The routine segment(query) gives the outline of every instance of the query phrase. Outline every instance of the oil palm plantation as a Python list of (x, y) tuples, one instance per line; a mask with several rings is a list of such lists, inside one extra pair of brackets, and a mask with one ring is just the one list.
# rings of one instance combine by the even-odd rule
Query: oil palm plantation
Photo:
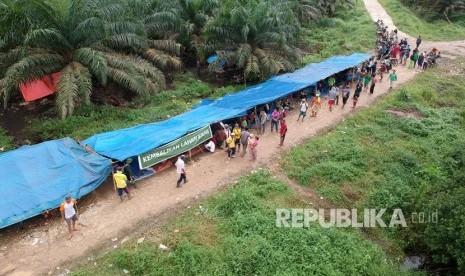
[(18, 90), (18, 84), (29, 82), (57, 72), (61, 73), (57, 86), (56, 102), (63, 118), (72, 114), (77, 103), (89, 103), (93, 87), (97, 83), (104, 86), (110, 81), (143, 97), (147, 97), (163, 88), (166, 83), (161, 68), (180, 65), (176, 58), (170, 56), (180, 50), (179, 46), (172, 41), (147, 39), (145, 26), (132, 19), (125, 0), (53, 0), (47, 1), (31, 0), (35, 9), (18, 9), (26, 0), (9, 0), (2, 7), (1, 22), (14, 26), (13, 20), (20, 14), (25, 18), (20, 24), (24, 28), (1, 30), (0, 35), (0, 65), (0, 91), (6, 104), (11, 94)]
[(149, 31), (149, 36), (174, 39), (183, 45), (190, 57), (195, 57), (198, 53), (198, 49), (204, 43), (203, 38), (203, 31), (206, 24), (213, 19), (215, 13), (220, 6), (221, 0), (180, 0), (164, 1), (162, 0), (155, 2), (148, 0), (149, 2), (153, 3), (150, 9), (145, 9), (147, 13), (144, 21)]
[(286, 1), (246, 1), (242, 3), (234, 1), (227, 1), (223, 6), (218, 16), (206, 26), (205, 30), (207, 41), (203, 50), (207, 53), (216, 52), (219, 57), (216, 61), (209, 65), (209, 70), (213, 72), (219, 70), (223, 64), (234, 65), (243, 70), (245, 79), (262, 79), (280, 72), (294, 70), (299, 61), (299, 55), (296, 46), (299, 37), (300, 25), (293, 11), (293, 3)]

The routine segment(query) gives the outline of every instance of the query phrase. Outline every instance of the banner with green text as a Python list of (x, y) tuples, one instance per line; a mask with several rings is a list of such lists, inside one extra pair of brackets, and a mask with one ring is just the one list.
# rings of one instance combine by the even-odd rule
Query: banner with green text
[(154, 165), (158, 163), (174, 156), (179, 155), (191, 149), (204, 142), (212, 137), (211, 126), (207, 126), (202, 128), (188, 134), (180, 138), (165, 145), (138, 156), (140, 170)]

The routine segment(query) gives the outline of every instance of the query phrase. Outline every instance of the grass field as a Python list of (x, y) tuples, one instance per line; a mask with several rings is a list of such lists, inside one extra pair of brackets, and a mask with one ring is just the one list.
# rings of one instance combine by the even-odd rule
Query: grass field
[(338, 6), (335, 18), (325, 18), (320, 22), (314, 22), (305, 27), (303, 38), (307, 47), (308, 45), (310, 53), (303, 58), (303, 64), (307, 64), (311, 62), (318, 62), (337, 54), (347, 54), (357, 52), (366, 52), (373, 49), (374, 45), (376, 29), (374, 24), (364, 6), (362, 1), (357, 1), (355, 8), (351, 8), (343, 6)]
[(406, 6), (402, 4), (397, 0), (378, 0), (383, 6), (393, 20), (394, 24), (402, 31), (414, 37), (421, 35), (423, 39), (433, 41), (446, 41), (461, 40), (465, 39), (465, 15), (460, 18), (456, 18), (454, 24), (450, 24), (445, 20), (436, 20), (433, 22), (420, 14), (414, 12)]
[(464, 218), (458, 215), (465, 210), (465, 204), (456, 197), (465, 196), (464, 177), (463, 169), (465, 145), (465, 78), (461, 75), (450, 75), (447, 70), (448, 66), (460, 72), (465, 72), (465, 63), (461, 60), (444, 67), (430, 70), (417, 76), (414, 81), (402, 86), (397, 93), (391, 94), (381, 102), (356, 114), (330, 132), (294, 149), (284, 160), (283, 165), (289, 177), (303, 185), (315, 189), (335, 205), (358, 209), (371, 208), (392, 210), (398, 208), (402, 209), (406, 217), (413, 221), (413, 214), (417, 212), (439, 212), (439, 222), (419, 225), (400, 229), (380, 229), (375, 235), (387, 237), (395, 245), (408, 251), (425, 254), (433, 263), (446, 266), (455, 263), (465, 272), (465, 257), (460, 244), (464, 242), (459, 233), (465, 233)]
[[(388, 259), (382, 249), (365, 238), (357, 230), (338, 228), (322, 228), (315, 223), (306, 228), (279, 228), (275, 226), (275, 208), (308, 208), (312, 207), (309, 203), (276, 179), (268, 172), (260, 170), (238, 181), (235, 186), (220, 194), (209, 199), (200, 206), (194, 208), (172, 222), (167, 223), (160, 232), (150, 233), (142, 244), (132, 242), (96, 261), (97, 265), (92, 263), (74, 270), (70, 275), (120, 275), (125, 270), (132, 275), (407, 275), (412, 273), (401, 271), (397, 264)], [(167, 246), (169, 250), (163, 251), (158, 248), (160, 243)]]

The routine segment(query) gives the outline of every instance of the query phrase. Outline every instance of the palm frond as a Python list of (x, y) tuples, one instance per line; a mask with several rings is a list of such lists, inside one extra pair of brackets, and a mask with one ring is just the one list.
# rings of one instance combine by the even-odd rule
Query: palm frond
[(74, 53), (74, 58), (75, 60), (89, 68), (90, 72), (98, 79), (101, 84), (105, 86), (107, 82), (107, 75), (106, 77), (107, 69), (107, 63), (105, 57), (103, 53), (90, 48), (79, 48)]
[(71, 49), (73, 48), (67, 40), (59, 30), (53, 29), (36, 29), (28, 32), (25, 38), (24, 44), (29, 46), (50, 49), (59, 51), (66, 49)]
[(70, 64), (64, 68), (61, 73), (56, 89), (57, 95), (56, 100), (57, 106), (60, 108), (62, 120), (69, 116), (73, 114), (75, 106), (75, 99), (79, 93), (79, 88), (78, 81), (74, 73), (74, 67)]

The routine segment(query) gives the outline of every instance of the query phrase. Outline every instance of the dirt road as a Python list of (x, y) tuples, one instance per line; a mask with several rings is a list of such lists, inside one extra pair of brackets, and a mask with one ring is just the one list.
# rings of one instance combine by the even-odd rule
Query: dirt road
[[(4, 243), (0, 245), (0, 274), (21, 275), (59, 274), (66, 273), (69, 266), (62, 264), (83, 256), (102, 244), (120, 246), (121, 242), (126, 240), (122, 233), (126, 233), (135, 226), (152, 219), (167, 210), (214, 193), (222, 187), (254, 169), (275, 164), (281, 153), (310, 138), (326, 128), (338, 123), (355, 112), (348, 106), (343, 110), (339, 105), (330, 113), (325, 100), (323, 107), (316, 118), (307, 117), (304, 122), (296, 122), (297, 111), (291, 112), (287, 120), (289, 129), (284, 147), (278, 147), (279, 134), (270, 132), (268, 123), (266, 135), (261, 136), (258, 154), (258, 161), (254, 163), (243, 157), (228, 160), (225, 152), (218, 151), (211, 155), (202, 156), (187, 166), (189, 182), (180, 189), (176, 188), (177, 175), (173, 169), (163, 172), (140, 183), (139, 189), (134, 190), (134, 199), (121, 204), (115, 194), (100, 199), (81, 214), (80, 221), (80, 230), (70, 241), (66, 240), (66, 228), (64, 223), (53, 222), (49, 225), (24, 230), (20, 236), (2, 237)], [(373, 97), (363, 93), (355, 111), (372, 104), (376, 98), (388, 93), (388, 81), (377, 84)], [(387, 22), (392, 22), (375, 0), (365, 0), (365, 4), (374, 20), (380, 18)], [(398, 65), (397, 69), (399, 78), (398, 85), (412, 79), (417, 72)], [(428, 48), (432, 45), (451, 54), (456, 50), (454, 43), (448, 43), (444, 48), (442, 43), (425, 43)]]
[[(364, 4), (370, 15), (373, 21), (382, 20), (388, 26), (389, 30), (398, 29), (399, 38), (407, 38), (410, 45), (415, 47), (415, 43), (416, 39), (421, 34), (407, 34), (403, 32), (394, 24), (392, 19), (377, 0), (364, 0)], [(435, 47), (441, 51), (442, 55), (448, 58), (454, 58), (458, 56), (465, 56), (465, 39), (460, 41), (436, 42), (427, 41), (423, 41), (420, 47), (420, 51), (428, 51)]]

